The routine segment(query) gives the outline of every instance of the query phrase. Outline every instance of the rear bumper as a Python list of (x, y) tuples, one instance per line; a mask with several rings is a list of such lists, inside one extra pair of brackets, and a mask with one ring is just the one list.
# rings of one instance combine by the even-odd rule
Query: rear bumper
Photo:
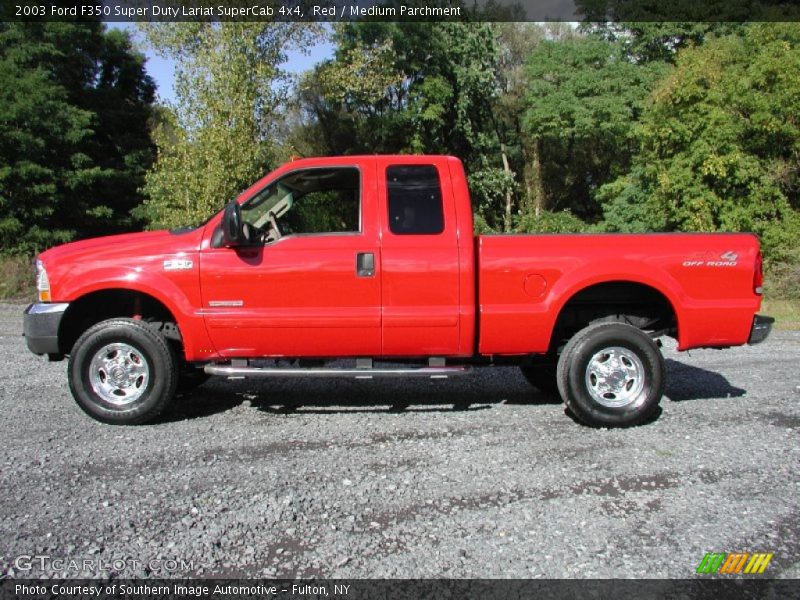
[(753, 344), (759, 343), (768, 337), (775, 319), (771, 317), (762, 315), (755, 315), (754, 317), (752, 326), (748, 343)]
[(23, 333), (29, 350), (37, 355), (48, 354), (59, 354), (58, 334), (60, 323), (69, 303), (36, 303), (28, 306), (24, 313)]

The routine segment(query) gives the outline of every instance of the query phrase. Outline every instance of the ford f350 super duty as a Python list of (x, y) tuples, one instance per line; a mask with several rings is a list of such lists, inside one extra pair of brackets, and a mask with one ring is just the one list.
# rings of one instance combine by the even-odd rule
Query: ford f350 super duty
[(188, 389), (211, 375), (234, 377), (453, 377), (481, 365), (515, 363), (534, 386), (559, 394), (578, 419), (593, 426), (623, 426), (641, 423), (653, 414), (663, 394), (666, 368), (656, 338), (673, 335), (680, 350), (703, 347), (719, 348), (759, 342), (768, 335), (773, 319), (756, 314), (761, 303), (762, 267), (758, 239), (750, 234), (550, 235), (474, 235), (472, 210), (464, 169), (459, 159), (445, 156), (352, 156), (296, 160), (265, 176), (200, 227), (102, 237), (66, 244), (44, 251), (36, 261), (39, 301), (25, 309), (24, 334), (30, 351), (57, 360), (69, 355), (68, 376), (72, 393), (83, 411), (103, 422), (126, 424), (149, 422), (166, 408), (179, 388)]

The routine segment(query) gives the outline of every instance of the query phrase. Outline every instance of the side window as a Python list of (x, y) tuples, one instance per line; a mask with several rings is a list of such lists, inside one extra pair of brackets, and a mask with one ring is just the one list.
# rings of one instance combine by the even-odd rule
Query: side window
[(431, 165), (404, 165), (387, 167), (387, 172), (389, 227), (393, 234), (438, 234), (444, 231), (444, 223), (441, 188), (437, 169)]
[(271, 242), (283, 235), (298, 234), (347, 233), (360, 231), (360, 175), (358, 169), (351, 167), (339, 167), (302, 170), (290, 173), (272, 183), (242, 206), (242, 220), (253, 229), (253, 235), (262, 242)]

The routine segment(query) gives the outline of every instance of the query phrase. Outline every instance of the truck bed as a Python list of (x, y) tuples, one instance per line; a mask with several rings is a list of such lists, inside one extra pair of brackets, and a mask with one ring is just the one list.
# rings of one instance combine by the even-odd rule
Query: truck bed
[(483, 235), (476, 239), (478, 274), (479, 352), (484, 355), (547, 352), (551, 344), (551, 334), (565, 306), (580, 310), (591, 310), (592, 303), (604, 301), (604, 295), (615, 293), (613, 282), (640, 290), (647, 298), (660, 297), (674, 313), (677, 339), (681, 350), (699, 347), (724, 347), (746, 343), (761, 299), (753, 290), (755, 262), (760, 259), (757, 237), (750, 234), (602, 234), (538, 235)]

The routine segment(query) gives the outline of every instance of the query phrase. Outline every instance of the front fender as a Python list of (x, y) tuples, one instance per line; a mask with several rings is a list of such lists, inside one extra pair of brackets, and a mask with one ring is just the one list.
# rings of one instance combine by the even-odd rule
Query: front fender
[(66, 278), (52, 286), (60, 302), (74, 302), (94, 292), (116, 290), (127, 290), (146, 294), (163, 304), (174, 317), (182, 336), (185, 355), (187, 360), (201, 360), (214, 358), (215, 353), (206, 332), (202, 314), (197, 307), (200, 307), (198, 272), (196, 265), (193, 269), (180, 272), (155, 273), (134, 267), (119, 267), (111, 270), (107, 268), (81, 272), (80, 277)]

